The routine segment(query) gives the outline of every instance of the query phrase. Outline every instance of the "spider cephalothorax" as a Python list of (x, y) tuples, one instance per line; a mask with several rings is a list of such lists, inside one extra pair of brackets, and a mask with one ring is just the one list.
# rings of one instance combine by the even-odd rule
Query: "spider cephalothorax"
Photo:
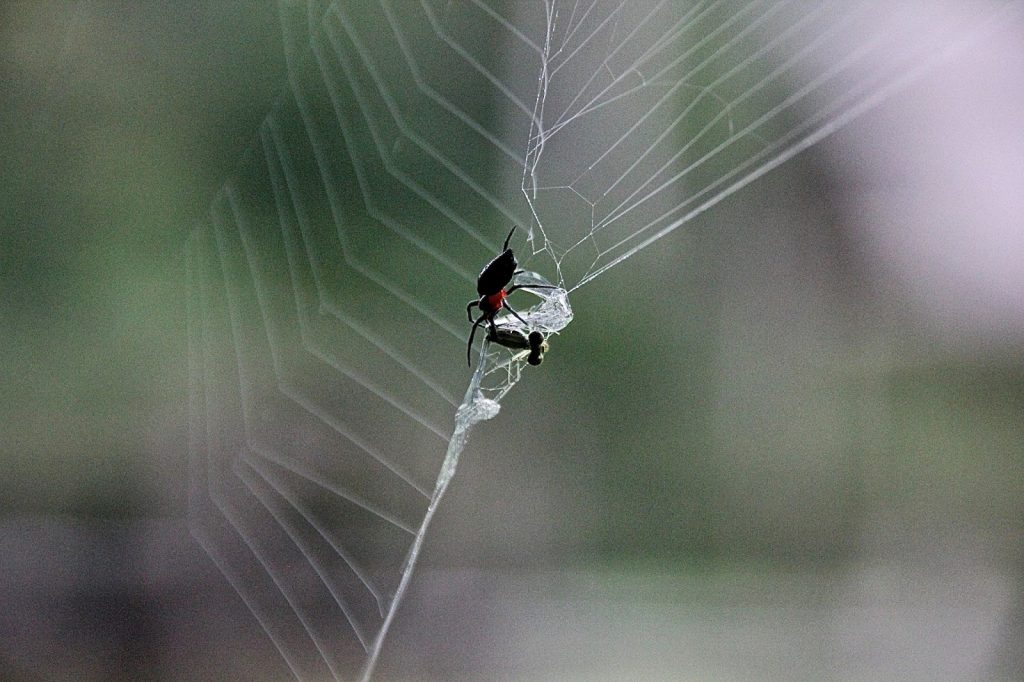
[[(502, 308), (507, 308), (511, 314), (526, 326), (526, 321), (509, 305), (506, 299), (513, 292), (519, 289), (533, 289), (554, 288), (553, 285), (529, 284), (517, 285), (504, 289), (520, 271), (516, 269), (518, 264), (509, 243), (516, 227), (513, 227), (505, 240), (501, 253), (489, 262), (480, 273), (477, 280), (477, 291), (480, 298), (467, 303), (467, 316), (473, 324), (467, 347), (467, 363), (471, 365), (471, 353), (474, 336), (478, 326), (484, 323), (489, 324), (492, 335), (497, 333), (494, 318)], [(476, 306), (482, 314), (474, 321), (471, 310)]]

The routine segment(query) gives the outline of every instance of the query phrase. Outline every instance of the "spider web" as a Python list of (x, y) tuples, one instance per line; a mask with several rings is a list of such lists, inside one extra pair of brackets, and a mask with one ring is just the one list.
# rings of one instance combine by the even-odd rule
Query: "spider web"
[[(361, 3), (280, 3), (289, 85), (258, 131), (257, 140), (222, 188), (188, 243), (190, 386), (190, 517), (193, 534), (240, 596), (297, 679), (369, 677), (413, 571), (425, 534), (474, 423), (497, 415), (501, 398), (527, 373), (526, 352), (481, 342), (471, 374), (462, 363), (468, 324), (462, 314), (480, 267), (497, 253), (510, 224), (520, 225), (512, 245), (525, 271), (516, 283), (555, 283), (558, 288), (514, 295), (527, 326), (553, 337), (573, 319), (568, 295), (872, 106), (966, 44), (1006, 8), (996, 5), (920, 33), (911, 4), (884, 13), (877, 3), (579, 1), (511, 3), (373, 0)], [(524, 326), (505, 315), (500, 326)]]

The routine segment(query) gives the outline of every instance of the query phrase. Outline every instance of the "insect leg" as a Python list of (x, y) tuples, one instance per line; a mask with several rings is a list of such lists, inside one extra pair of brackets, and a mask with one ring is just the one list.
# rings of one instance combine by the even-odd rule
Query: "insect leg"
[(474, 300), (469, 302), (466, 308), (467, 310), (467, 315), (470, 322), (473, 322), (474, 320), (470, 311), (473, 307), (477, 307), (479, 304), (479, 300)]
[(507, 250), (510, 242), (510, 240), (517, 226), (513, 226), (504, 243), (502, 250), (503, 251)]

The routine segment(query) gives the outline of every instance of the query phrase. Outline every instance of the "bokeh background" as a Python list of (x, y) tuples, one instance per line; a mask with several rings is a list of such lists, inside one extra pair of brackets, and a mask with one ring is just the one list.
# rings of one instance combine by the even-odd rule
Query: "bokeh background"
[[(423, 557), (379, 664), (378, 679), (1022, 679), (1024, 625), (1024, 264), (1024, 119), (1024, 34), (1018, 17), (976, 48), (941, 66), (816, 146), (574, 293), (575, 322), (555, 340), (548, 360), (505, 398), (499, 418), (478, 426), (427, 539)], [(261, 2), (116, 3), (6, 3), (0, 11), (2, 208), (0, 449), (0, 677), (7, 679), (284, 679), (290, 674), (259, 626), (188, 532), (186, 239), (244, 153), (287, 82), (279, 6)]]

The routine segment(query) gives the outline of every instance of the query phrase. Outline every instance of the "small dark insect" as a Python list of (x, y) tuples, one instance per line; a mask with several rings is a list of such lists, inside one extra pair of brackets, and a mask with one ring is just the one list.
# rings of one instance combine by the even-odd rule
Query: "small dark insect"
[(529, 349), (530, 353), (526, 361), (531, 365), (536, 366), (543, 362), (544, 354), (549, 350), (549, 346), (541, 332), (535, 330), (526, 335), (518, 329), (510, 327), (502, 326), (488, 330), (488, 340), (508, 348), (519, 350)]
[[(474, 336), (478, 326), (484, 323), (489, 324), (492, 335), (497, 333), (494, 318), (502, 308), (507, 308), (512, 315), (526, 326), (526, 322), (507, 302), (507, 296), (518, 289), (533, 289), (556, 288), (551, 285), (530, 284), (514, 285), (506, 290), (505, 288), (521, 270), (516, 270), (518, 263), (508, 244), (516, 228), (515, 225), (505, 240), (502, 252), (488, 263), (479, 274), (477, 282), (477, 291), (480, 298), (469, 302), (467, 306), (467, 316), (473, 324), (467, 347), (467, 364), (471, 366), (471, 354)], [(474, 321), (471, 310), (475, 307), (479, 308), (482, 314)]]

